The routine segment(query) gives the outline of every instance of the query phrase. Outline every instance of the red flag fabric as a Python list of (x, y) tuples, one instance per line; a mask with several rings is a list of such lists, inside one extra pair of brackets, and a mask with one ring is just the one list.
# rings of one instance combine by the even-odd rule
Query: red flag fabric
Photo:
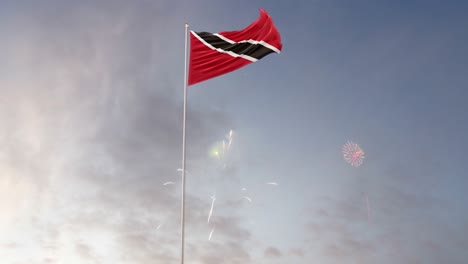
[(191, 85), (231, 72), (258, 60), (273, 52), (280, 53), (282, 46), (280, 35), (268, 13), (261, 8), (259, 18), (243, 30), (237, 31), (231, 31), (216, 33), (190, 31), (190, 53), (188, 85)]

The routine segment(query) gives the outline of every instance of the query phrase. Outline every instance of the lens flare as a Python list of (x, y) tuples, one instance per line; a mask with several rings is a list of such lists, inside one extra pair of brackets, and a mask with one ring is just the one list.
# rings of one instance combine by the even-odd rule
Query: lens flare
[(223, 158), (224, 154), (223, 146), (223, 142), (215, 142), (211, 147), (209, 151), (209, 155), (210, 157), (215, 159), (220, 160)]
[(234, 134), (233, 130), (230, 130), (228, 134), (224, 137), (227, 139), (213, 143), (209, 149), (209, 156), (212, 158), (219, 160), (223, 160), (229, 153), (232, 146), (232, 143)]

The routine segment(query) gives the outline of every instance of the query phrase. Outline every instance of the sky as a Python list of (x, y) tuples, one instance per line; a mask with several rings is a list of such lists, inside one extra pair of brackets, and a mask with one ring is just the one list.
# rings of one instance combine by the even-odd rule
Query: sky
[[(210, 264), (395, 263), (466, 263), (468, 243), (468, 186), (466, 154), (468, 126), (467, 82), (468, 58), (467, 4), (460, 1), (348, 1), (326, 0), (269, 1), (251, 0), (227, 1), (116, 0), (88, 1), (4, 1), (0, 1), (0, 232), (0, 259), (7, 264), (72, 264), (179, 263), (182, 135), (184, 52), (184, 22), (188, 22), (191, 30), (213, 32), (240, 30), (255, 20), (261, 7), (269, 13), (282, 36), (283, 50), (237, 71), (188, 87), (185, 263)], [(365, 153), (364, 164), (354, 168), (343, 159), (342, 148), (349, 140), (359, 144)], [(232, 146), (221, 156), (214, 153), (232, 129)]]

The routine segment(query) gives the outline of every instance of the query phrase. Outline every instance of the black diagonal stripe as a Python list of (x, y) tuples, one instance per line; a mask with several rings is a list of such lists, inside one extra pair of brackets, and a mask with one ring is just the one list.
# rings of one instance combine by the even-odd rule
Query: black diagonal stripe
[(217, 49), (221, 49), (225, 51), (230, 51), (239, 55), (246, 55), (252, 57), (256, 59), (260, 59), (271, 53), (275, 52), (274, 51), (260, 44), (242, 43), (236, 43), (232, 44), (211, 33), (207, 32), (196, 32), (196, 34), (206, 42)]

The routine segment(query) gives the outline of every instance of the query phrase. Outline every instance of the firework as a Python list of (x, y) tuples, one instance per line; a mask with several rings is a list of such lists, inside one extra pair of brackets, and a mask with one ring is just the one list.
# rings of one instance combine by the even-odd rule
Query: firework
[(209, 151), (209, 156), (218, 160), (223, 160), (229, 153), (232, 144), (233, 138), (233, 132), (231, 129), (228, 134), (225, 136), (226, 140), (218, 141), (214, 143), (213, 144), (210, 148)]
[(251, 203), (252, 201), (250, 197), (244, 196), (244, 197), (247, 201)]
[(358, 167), (362, 165), (365, 157), (364, 155), (365, 155), (364, 151), (361, 149), (359, 145), (350, 141), (348, 141), (343, 147), (342, 151), (345, 161), (351, 165), (351, 166)]
[(211, 197), (212, 201), (211, 207), (209, 212), (208, 217), (207, 223), (211, 222), (210, 221), (210, 219), (212, 215), (214, 204), (215, 200), (216, 200), (215, 196), (213, 196)]
[[(189, 174), (189, 171), (185, 170), (186, 175), (191, 176), (192, 176), (190, 172)], [(184, 171), (180, 168), (178, 168), (177, 171), (181, 172)]]
[(164, 186), (173, 184), (175, 183), (170, 181), (168, 182), (163, 183)]
[(210, 242), (213, 232), (214, 232), (214, 228), (213, 228), (210, 233), (208, 239)]
[(229, 150), (232, 143), (233, 135), (233, 130), (230, 130), (229, 134), (226, 136), (227, 140), (228, 140), (227, 149)]

